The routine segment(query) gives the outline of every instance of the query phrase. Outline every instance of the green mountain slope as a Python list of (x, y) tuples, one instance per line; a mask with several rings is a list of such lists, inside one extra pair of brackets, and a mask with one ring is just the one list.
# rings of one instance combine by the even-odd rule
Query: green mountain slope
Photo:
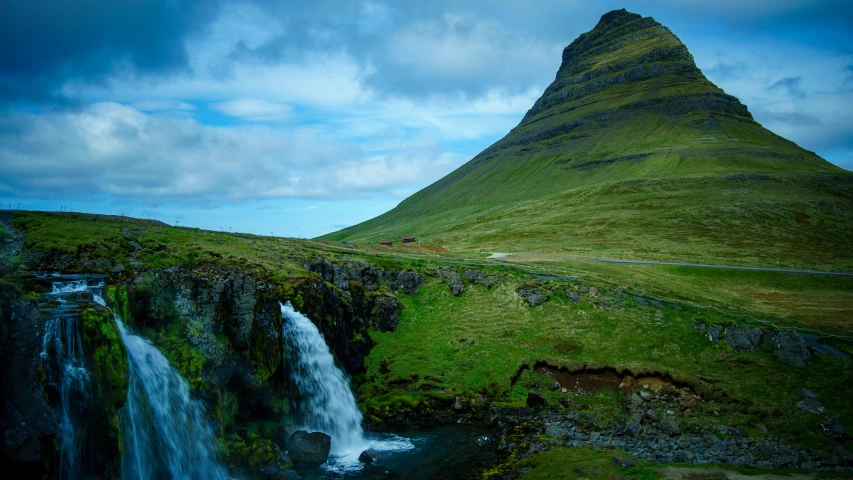
[(757, 124), (745, 106), (706, 79), (679, 38), (653, 19), (619, 10), (604, 15), (594, 29), (580, 36), (564, 50), (562, 64), (554, 80), (515, 129), (457, 170), (405, 200), (393, 210), (366, 222), (325, 236), (329, 239), (369, 242), (409, 235), (425, 236), (428, 243), (466, 250), (503, 251), (536, 250), (592, 255), (608, 254), (638, 258), (678, 258), (711, 261), (850, 265), (853, 200), (853, 175)]

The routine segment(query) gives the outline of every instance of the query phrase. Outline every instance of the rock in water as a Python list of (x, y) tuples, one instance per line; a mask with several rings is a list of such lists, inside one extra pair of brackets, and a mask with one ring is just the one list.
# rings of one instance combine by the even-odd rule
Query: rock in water
[(302, 430), (297, 430), (292, 434), (288, 440), (288, 453), (293, 462), (297, 464), (314, 465), (319, 465), (326, 462), (330, 451), (331, 443), (331, 437), (325, 433), (319, 432), (309, 432)]
[(805, 366), (807, 361), (811, 358), (811, 354), (805, 341), (797, 332), (790, 330), (781, 330), (778, 335), (774, 355), (778, 358), (797, 366)]

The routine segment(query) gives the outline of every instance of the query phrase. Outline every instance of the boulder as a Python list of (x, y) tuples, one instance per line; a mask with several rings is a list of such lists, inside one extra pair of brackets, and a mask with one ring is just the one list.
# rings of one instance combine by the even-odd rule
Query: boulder
[(659, 426), (662, 431), (667, 434), (671, 436), (675, 436), (680, 434), (680, 429), (678, 421), (673, 417), (669, 415), (664, 415), (661, 420)]
[(451, 293), (455, 296), (459, 296), (463, 292), (465, 287), (459, 275), (454, 272), (450, 278), (449, 286)]
[(805, 366), (811, 355), (807, 345), (803, 338), (797, 332), (790, 330), (781, 330), (777, 336), (776, 345), (773, 355), (780, 359), (797, 366)]
[(293, 462), (297, 464), (318, 465), (326, 462), (329, 454), (331, 437), (325, 433), (319, 432), (309, 432), (302, 430), (297, 430), (292, 434), (288, 440), (288, 453)]
[(710, 324), (706, 335), (709, 340), (713, 343), (718, 343), (722, 336), (724, 331), (723, 325), (714, 324)]
[(370, 449), (364, 451), (359, 455), (358, 460), (363, 463), (370, 464), (368, 463), (373, 463), (376, 458), (376, 452)]
[(759, 328), (750, 326), (736, 324), (732, 324), (727, 328), (725, 333), (726, 339), (731, 347), (740, 352), (750, 352), (757, 348), (760, 344), (763, 330)]
[(547, 296), (536, 294), (534, 294), (527, 297), (527, 302), (531, 307), (535, 307), (540, 305), (549, 299)]
[(699, 318), (695, 318), (692, 324), (692, 328), (700, 330), (704, 330), (706, 329), (706, 325), (704, 321), (703, 320)]
[(546, 398), (544, 394), (537, 392), (533, 391), (528, 393), (526, 401), (527, 405), (531, 407), (538, 406), (544, 406), (546, 403)]
[(397, 283), (405, 294), (411, 295), (416, 294), (425, 277), (423, 274), (417, 273), (410, 271), (402, 271), (396, 276)]
[(818, 415), (823, 415), (826, 411), (822, 403), (813, 398), (809, 398), (807, 397), (796, 406), (796, 408), (802, 411)]

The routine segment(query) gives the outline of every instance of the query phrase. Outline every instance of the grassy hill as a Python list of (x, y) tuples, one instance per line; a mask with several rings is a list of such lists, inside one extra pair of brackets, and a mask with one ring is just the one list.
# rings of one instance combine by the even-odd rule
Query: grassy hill
[(459, 250), (500, 251), (536, 250), (585, 256), (605, 255), (650, 259), (686, 259), (729, 263), (852, 266), (850, 234), (853, 230), (853, 175), (755, 123), (747, 108), (705, 78), (680, 40), (657, 21), (621, 10), (606, 14), (592, 31), (582, 34), (564, 50), (563, 61), (554, 81), (513, 131), (452, 173), (410, 197), (394, 209), (374, 219), (325, 236), (329, 239), (369, 243), (409, 235), (424, 237), (428, 243)]

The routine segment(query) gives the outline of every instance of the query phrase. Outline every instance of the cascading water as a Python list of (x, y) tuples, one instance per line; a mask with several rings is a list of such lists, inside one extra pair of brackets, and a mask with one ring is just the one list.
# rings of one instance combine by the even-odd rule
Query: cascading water
[(330, 461), (325, 465), (329, 469), (338, 471), (359, 468), (358, 455), (368, 449), (383, 451), (410, 450), (413, 446), (407, 439), (396, 437), (381, 440), (366, 438), (361, 424), (363, 417), (358, 408), (346, 375), (334, 364), (334, 359), (319, 330), (308, 318), (296, 311), (289, 302), (280, 306), (283, 319), (283, 332), (285, 348), (284, 359), (291, 369), (293, 381), (300, 395), (299, 409), (302, 416), (303, 427), (308, 430), (326, 433), (331, 437)]
[[(128, 354), (130, 375), (127, 402), (120, 412), (120, 419), (124, 440), (124, 453), (122, 459), (122, 479), (168, 478), (173, 479), (227, 479), (226, 471), (218, 462), (215, 449), (216, 439), (212, 430), (206, 421), (204, 408), (200, 401), (191, 398), (188, 384), (172, 366), (159, 350), (146, 340), (129, 332), (118, 316), (113, 313)], [(95, 301), (106, 307), (104, 300), (96, 294)]]
[(87, 279), (77, 279), (70, 281), (57, 281), (52, 284), (52, 291), (48, 294), (59, 302), (46, 323), (41, 356), (44, 364), (48, 383), (59, 396), (60, 420), (57, 437), (60, 453), (59, 478), (78, 478), (82, 475), (79, 460), (83, 455), (81, 443), (77, 435), (86, 412), (90, 394), (90, 375), (84, 364), (84, 356), (78, 326), (77, 312), (73, 310), (75, 305), (67, 300), (68, 295), (101, 287), (102, 283), (89, 287)]

